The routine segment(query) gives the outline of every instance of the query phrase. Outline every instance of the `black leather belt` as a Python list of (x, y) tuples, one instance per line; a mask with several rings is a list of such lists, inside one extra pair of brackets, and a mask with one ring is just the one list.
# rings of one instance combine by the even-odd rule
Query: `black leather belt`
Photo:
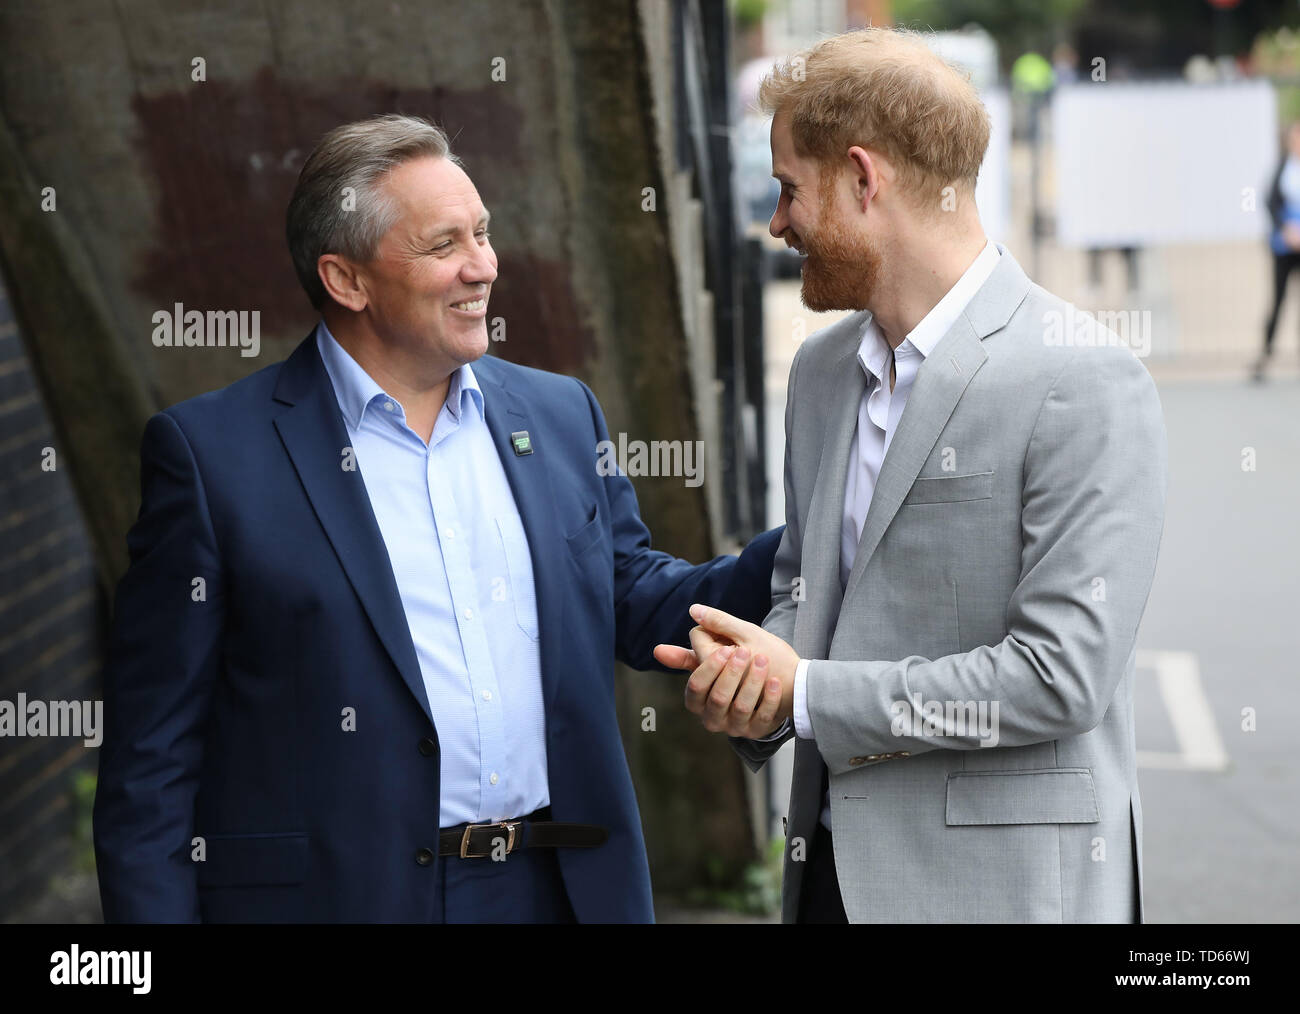
[(550, 807), (544, 807), (524, 817), (484, 824), (462, 824), (439, 832), (439, 855), (444, 857), (483, 858), (491, 856), (499, 841), (504, 843), (505, 852), (509, 853), (524, 848), (593, 848), (604, 844), (608, 837), (608, 829), (595, 825), (550, 821)]

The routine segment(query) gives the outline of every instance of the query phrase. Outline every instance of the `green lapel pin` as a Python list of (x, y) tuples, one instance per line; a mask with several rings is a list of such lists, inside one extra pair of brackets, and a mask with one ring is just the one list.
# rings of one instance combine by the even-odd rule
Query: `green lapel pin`
[(518, 456), (528, 455), (533, 453), (533, 449), (529, 433), (525, 430), (511, 433), (511, 438), (515, 454)]

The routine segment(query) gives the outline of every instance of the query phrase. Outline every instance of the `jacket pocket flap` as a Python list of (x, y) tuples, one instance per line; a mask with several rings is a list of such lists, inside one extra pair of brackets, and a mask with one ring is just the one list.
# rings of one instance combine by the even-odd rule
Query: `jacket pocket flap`
[(1091, 770), (1084, 768), (1056, 768), (1052, 769), (953, 772), (948, 775), (946, 802), (946, 825), (978, 825), (1099, 822), (1100, 818)]
[(308, 836), (303, 833), (272, 833), (268, 834), (204, 835), (206, 859), (195, 864), (198, 868), (198, 885), (203, 887), (269, 885), (302, 883), (308, 855)]
[(603, 520), (597, 503), (590, 508), (591, 517), (580, 529), (572, 534), (566, 534), (566, 539), (570, 553), (576, 557), (600, 539), (603, 529)]
[(903, 504), (924, 504), (989, 499), (992, 495), (993, 471), (961, 475), (929, 477), (920, 477), (916, 479)]

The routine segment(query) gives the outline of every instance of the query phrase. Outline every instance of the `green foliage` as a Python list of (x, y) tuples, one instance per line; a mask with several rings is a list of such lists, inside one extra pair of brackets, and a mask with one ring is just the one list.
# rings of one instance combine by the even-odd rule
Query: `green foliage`
[(782, 870), (785, 842), (784, 837), (771, 840), (761, 862), (749, 864), (736, 877), (728, 876), (726, 865), (719, 857), (709, 857), (706, 861), (708, 872), (708, 883), (687, 892), (683, 902), (692, 907), (722, 909), (748, 915), (766, 916), (779, 912), (781, 903)]
[(1277, 86), (1277, 109), (1279, 130), (1291, 123), (1300, 121), (1300, 87), (1292, 84)]
[(769, 0), (731, 0), (731, 7), (733, 19), (738, 28), (745, 29), (752, 27), (762, 21), (770, 7)]
[(97, 785), (97, 774), (91, 771), (81, 770), (74, 773), (71, 790), (75, 817), (74, 830), (74, 860), (77, 871), (91, 872), (95, 869), (92, 814)]
[(1278, 77), (1294, 77), (1300, 75), (1300, 34), (1285, 26), (1274, 32), (1265, 32), (1256, 37), (1251, 52), (1251, 63), (1257, 73)]
[(1055, 43), (1065, 38), (1073, 20), (1086, 8), (1088, 0), (894, 0), (893, 15), (897, 26), (919, 29), (957, 30), (973, 23), (983, 27), (995, 40), (999, 49), (999, 60), (1005, 68), (1018, 56), (1029, 50), (1049, 51)]
[(1300, 33), (1287, 27), (1282, 27), (1275, 31), (1262, 33), (1256, 37), (1251, 52), (1251, 63), (1256, 73), (1272, 78), (1276, 87), (1279, 128), (1300, 119)]

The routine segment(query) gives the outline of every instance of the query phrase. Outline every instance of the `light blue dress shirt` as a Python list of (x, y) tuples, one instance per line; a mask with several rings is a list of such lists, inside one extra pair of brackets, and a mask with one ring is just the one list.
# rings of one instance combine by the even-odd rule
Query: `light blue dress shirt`
[(407, 425), (403, 406), (381, 388), (338, 343), (322, 320), (315, 335), (392, 566), (441, 748), (440, 827), (520, 816), (549, 804), (545, 726), (534, 581), (526, 533), (485, 419), (483, 394), (468, 363), (455, 371), (428, 444)]

